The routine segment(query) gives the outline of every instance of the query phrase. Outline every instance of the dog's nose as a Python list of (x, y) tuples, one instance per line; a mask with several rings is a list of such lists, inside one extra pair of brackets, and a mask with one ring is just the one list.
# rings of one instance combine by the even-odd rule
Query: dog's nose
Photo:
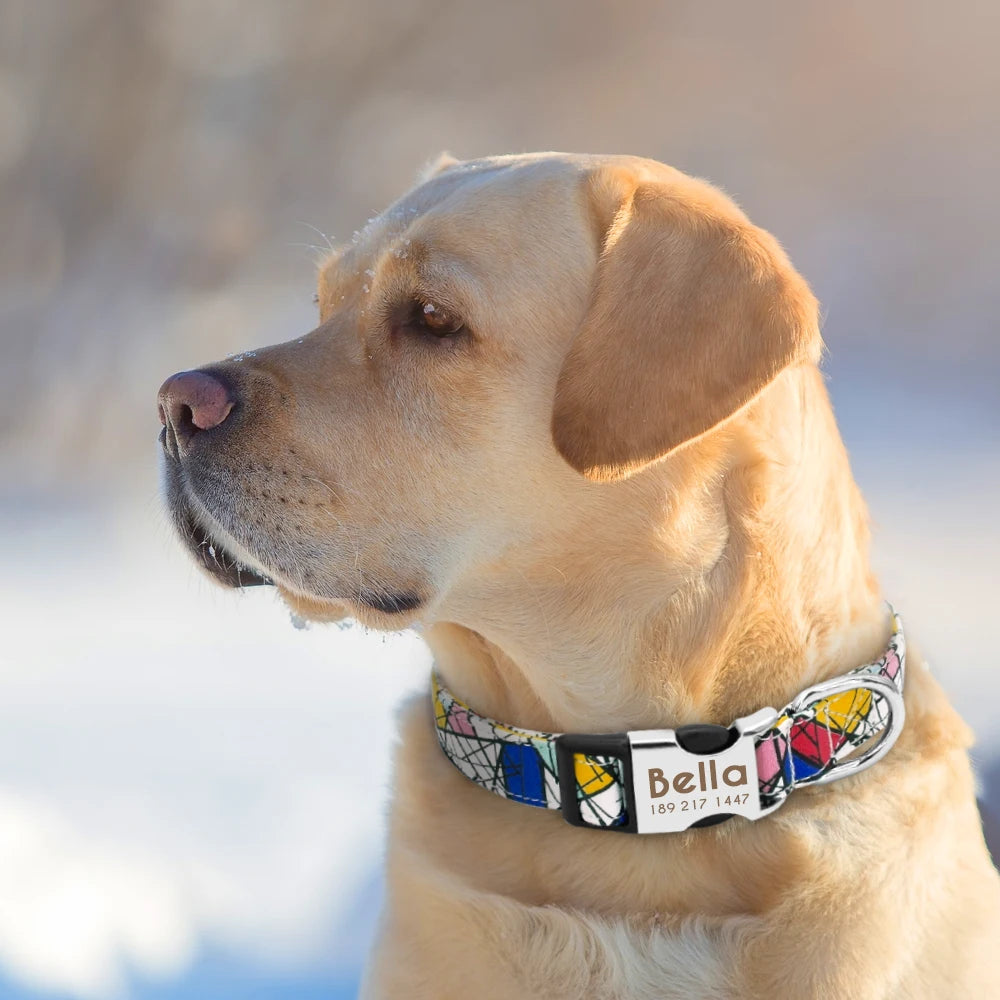
[(158, 393), (159, 417), (166, 430), (166, 443), (168, 450), (178, 457), (189, 449), (192, 439), (200, 432), (216, 427), (224, 422), (233, 408), (235, 401), (228, 387), (216, 377), (204, 371), (187, 371), (173, 375), (164, 382)]

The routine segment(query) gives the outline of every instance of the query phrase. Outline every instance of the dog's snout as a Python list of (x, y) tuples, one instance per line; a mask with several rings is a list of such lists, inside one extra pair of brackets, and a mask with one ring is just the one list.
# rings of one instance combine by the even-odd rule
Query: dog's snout
[(229, 415), (235, 403), (235, 399), (231, 391), (219, 378), (205, 371), (187, 371), (173, 375), (164, 382), (159, 391), (158, 398), (159, 417), (165, 428), (165, 444), (174, 457), (184, 456), (198, 432), (209, 430), (223, 423)]

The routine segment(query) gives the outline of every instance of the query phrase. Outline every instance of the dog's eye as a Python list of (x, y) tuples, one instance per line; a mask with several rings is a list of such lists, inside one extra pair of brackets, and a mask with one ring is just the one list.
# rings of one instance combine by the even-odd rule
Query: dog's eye
[(461, 319), (442, 307), (430, 301), (418, 301), (414, 303), (409, 319), (406, 325), (413, 330), (441, 339), (457, 336), (465, 331), (465, 325)]

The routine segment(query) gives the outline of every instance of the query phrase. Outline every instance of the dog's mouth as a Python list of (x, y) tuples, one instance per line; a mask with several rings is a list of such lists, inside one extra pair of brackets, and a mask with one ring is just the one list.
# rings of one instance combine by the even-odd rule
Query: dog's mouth
[(259, 538), (244, 539), (247, 533), (229, 511), (210, 506), (174, 464), (168, 463), (165, 469), (166, 499), (171, 518), (183, 544), (202, 570), (223, 587), (235, 589), (272, 585), (294, 611), (311, 620), (342, 620), (350, 607), (395, 619), (402, 618), (424, 606), (425, 598), (415, 586), (388, 586), (379, 579), (358, 580), (353, 586), (344, 586), (344, 580), (327, 582), (315, 571), (320, 554), (304, 546), (297, 550), (299, 565), (259, 552)]
[[(241, 589), (259, 586), (277, 586), (276, 581), (242, 562), (228, 550), (188, 513), (182, 518), (181, 531), (185, 543), (201, 567), (220, 584), (235, 589)], [(414, 611), (422, 605), (422, 599), (417, 594), (410, 592), (396, 592), (365, 588), (360, 589), (348, 599), (360, 606), (390, 616)], [(311, 601), (320, 600), (312, 596)]]
[(230, 552), (187, 512), (177, 518), (178, 526), (184, 542), (200, 566), (212, 577), (222, 585), (236, 589), (258, 586), (272, 586), (274, 581), (241, 561)]

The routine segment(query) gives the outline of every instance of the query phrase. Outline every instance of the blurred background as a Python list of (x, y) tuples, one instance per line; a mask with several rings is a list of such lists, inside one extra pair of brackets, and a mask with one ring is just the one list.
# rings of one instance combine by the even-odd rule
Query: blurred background
[(162, 999), (352, 997), (380, 901), (379, 862), (394, 705), (426, 681), (428, 656), (415, 635), (375, 636), (350, 627), (296, 631), (270, 593), (227, 594), (202, 581), (172, 540), (158, 498), (156, 388), (167, 374), (311, 329), (314, 265), (328, 238), (341, 241), (410, 185), (422, 165), (444, 148), (461, 157), (539, 149), (641, 153), (718, 182), (783, 243), (822, 301), (831, 393), (875, 525), (875, 559), (887, 591), (977, 736), (976, 758), (986, 798), (1000, 802), (1000, 682), (994, 636), (1000, 555), (1000, 337), (1000, 201), (995, 194), (1000, 148), (1000, 6), (988, 0), (761, 3), (631, 0), (481, 3), (452, 0), (0, 0), (0, 998)]

